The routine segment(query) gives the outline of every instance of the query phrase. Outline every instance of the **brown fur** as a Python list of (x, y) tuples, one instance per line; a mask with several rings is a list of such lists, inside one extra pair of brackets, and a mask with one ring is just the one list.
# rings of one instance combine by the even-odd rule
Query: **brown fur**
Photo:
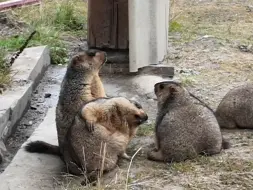
[[(147, 114), (140, 108), (127, 99), (122, 97), (116, 97), (114, 98), (104, 98), (93, 101), (83, 107), (80, 116), (77, 116), (68, 136), (69, 142), (72, 146), (76, 156), (73, 160), (78, 160), (79, 166), (89, 174), (96, 171), (101, 170), (101, 155), (100, 157), (101, 146), (106, 145), (106, 151), (105, 162), (103, 171), (109, 171), (115, 167), (119, 157), (122, 157), (125, 153), (126, 147), (136, 133), (137, 127), (148, 119)], [(90, 123), (94, 126), (94, 131), (90, 132), (85, 128), (83, 126), (84, 121)]]
[(221, 128), (233, 129), (236, 128), (253, 129), (253, 83), (247, 83), (245, 84), (234, 88), (227, 93), (221, 101), (217, 109), (215, 114)]
[(102, 66), (106, 60), (106, 54), (101, 51), (93, 51), (89, 50), (78, 54), (73, 57), (68, 67), (62, 83), (58, 102), (56, 110), (56, 124), (58, 136), (58, 140), (61, 151), (62, 152), (64, 142), (67, 131), (72, 124), (76, 115), (80, 109), (83, 104), (96, 98), (103, 97), (105, 96), (104, 88), (102, 83), (98, 74)]
[(99, 73), (94, 73), (93, 79), (91, 85), (91, 93), (93, 98), (107, 97), (106, 96), (106, 94), (104, 89), (103, 84), (99, 75)]
[(212, 155), (220, 153), (222, 146), (222, 135), (217, 121), (213, 113), (207, 108), (202, 105), (194, 104), (188, 91), (182, 87), (179, 83), (169, 81), (165, 82), (156, 83), (154, 89), (158, 102), (158, 112), (156, 120), (156, 149), (149, 152), (148, 155), (148, 159), (156, 161), (162, 161), (169, 162), (174, 161), (178, 162), (193, 158), (200, 154)]
[[(63, 155), (59, 150), (59, 146), (53, 146), (47, 143), (40, 141), (31, 142), (25, 147), (27, 151), (60, 155), (65, 162), (69, 172), (76, 175), (81, 175), (84, 171), (90, 180), (94, 181), (97, 177), (97, 172), (102, 172), (109, 171), (115, 167), (119, 157), (124, 157), (125, 151), (128, 144), (136, 133), (138, 126), (148, 119), (147, 115), (143, 110), (140, 104), (134, 101), (121, 97), (116, 97), (112, 98), (99, 98), (89, 102), (82, 107), (80, 113), (75, 116), (75, 119), (72, 125), (69, 129), (65, 138)], [(104, 166), (105, 167), (101, 168), (101, 148), (106, 145), (106, 150)], [(94, 128), (91, 132), (85, 125), (88, 124)]]

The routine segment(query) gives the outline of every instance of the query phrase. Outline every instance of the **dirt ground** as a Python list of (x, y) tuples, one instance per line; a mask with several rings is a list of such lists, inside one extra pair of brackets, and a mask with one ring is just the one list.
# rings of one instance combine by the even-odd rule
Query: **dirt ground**
[[(175, 79), (180, 80), (184, 83), (187, 89), (199, 97), (215, 110), (221, 99), (230, 89), (253, 79), (253, 0), (219, 0), (215, 1), (211, 0), (204, 0), (200, 1), (194, 0), (189, 1), (185, 0), (172, 1), (171, 12), (172, 21), (169, 38), (169, 50), (166, 62), (176, 69)], [(208, 189), (217, 190), (221, 189), (236, 190), (248, 190), (253, 189), (253, 155), (252, 151), (253, 147), (253, 132), (249, 130), (242, 130), (222, 131), (223, 135), (231, 142), (232, 147), (218, 155), (210, 157), (200, 157), (194, 160), (178, 163), (171, 163), (165, 164), (148, 161), (146, 158), (146, 153), (148, 149), (153, 142), (153, 125), (154, 117), (151, 117), (150, 125), (141, 128), (137, 137), (133, 139), (127, 151), (131, 156), (141, 147), (142, 147), (133, 160), (127, 182), (129, 189), (189, 189), (193, 190), (202, 189)], [(63, 73), (64, 66), (51, 66), (37, 89), (33, 95), (32, 104), (38, 104), (42, 106), (43, 110), (35, 109), (32, 106), (21, 122), (16, 133), (8, 141), (8, 147), (11, 153), (10, 159), (33, 130), (42, 120), (49, 106), (55, 106), (55, 102), (57, 98), (57, 92)], [(126, 185), (126, 178), (128, 171), (129, 161), (121, 160), (119, 164), (119, 168), (105, 177), (104, 185), (97, 189), (124, 189)], [(55, 181), (64, 189), (73, 190), (84, 189), (93, 189), (90, 187), (84, 188), (69, 182), (73, 179), (65, 176), (63, 181)], [(150, 104), (155, 105), (153, 101), (139, 95), (139, 97), (147, 109)], [(116, 76), (105, 77), (105, 81), (119, 80)], [(53, 95), (48, 99), (44, 99), (44, 93), (50, 93)], [(24, 124), (28, 121), (36, 121), (29, 125)], [(74, 43), (71, 43), (71, 52), (74, 48)], [(156, 110), (149, 109), (148, 111), (154, 113)], [(71, 42), (76, 42), (72, 38)], [(78, 43), (83, 43), (76, 39)], [(45, 101), (40, 102), (41, 98)]]

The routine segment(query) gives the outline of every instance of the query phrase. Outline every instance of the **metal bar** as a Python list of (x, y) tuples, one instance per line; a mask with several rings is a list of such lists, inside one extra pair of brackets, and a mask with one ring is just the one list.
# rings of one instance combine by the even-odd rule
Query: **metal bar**
[(39, 3), (42, 1), (40, 0), (12, 0), (8, 1), (2, 2), (0, 4), (0, 11), (7, 9), (13, 8), (16, 7), (20, 7), (24, 5), (35, 4), (35, 3)]

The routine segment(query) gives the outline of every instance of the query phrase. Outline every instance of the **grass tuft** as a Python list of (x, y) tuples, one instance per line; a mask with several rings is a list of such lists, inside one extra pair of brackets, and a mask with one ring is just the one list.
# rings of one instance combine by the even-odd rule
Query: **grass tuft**
[[(0, 51), (0, 88), (3, 88), (5, 86), (3, 85), (8, 85), (10, 82), (10, 69), (6, 64), (6, 62), (5, 57), (6, 53), (2, 48)], [(1, 89), (0, 90), (1, 93)]]
[[(28, 45), (28, 47), (35, 46), (44, 45), (48, 45), (51, 51), (52, 64), (64, 64), (68, 62), (68, 56), (67, 47), (63, 40), (63, 36), (66, 34), (74, 36), (85, 36), (86, 32), (84, 28), (87, 18), (87, 4), (83, 1), (79, 0), (75, 1), (61, 0), (56, 0), (52, 1), (46, 0), (41, 2), (41, 5), (37, 6), (31, 6), (23, 7), (18, 9), (14, 9), (8, 14), (12, 17), (15, 17), (16, 20), (27, 23), (30, 27), (28, 31), (36, 30), (37, 32), (33, 38)], [(0, 41), (0, 46), (10, 52), (17, 51), (24, 43), (28, 35), (26, 31), (18, 36), (11, 37)]]
[(182, 25), (176, 21), (171, 21), (169, 25), (169, 31), (172, 32), (180, 32), (182, 29)]
[(136, 135), (139, 136), (149, 136), (153, 134), (154, 134), (154, 125), (156, 124), (152, 123), (150, 124), (144, 124), (140, 126), (138, 130)]

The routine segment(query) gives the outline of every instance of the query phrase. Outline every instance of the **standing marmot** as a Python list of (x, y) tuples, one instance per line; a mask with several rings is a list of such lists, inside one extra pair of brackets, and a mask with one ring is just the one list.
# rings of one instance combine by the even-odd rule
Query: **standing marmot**
[(221, 128), (226, 128), (230, 129), (237, 128), (246, 128), (253, 129), (253, 83), (247, 83), (243, 85), (242, 85), (231, 90), (226, 94), (220, 103), (215, 113), (216, 117)]
[[(85, 172), (91, 180), (95, 180), (97, 176), (97, 172), (108, 171), (115, 167), (119, 156), (122, 157), (125, 153), (125, 149), (130, 141), (136, 133), (137, 127), (149, 118), (138, 103), (122, 97), (115, 97), (113, 98), (99, 98), (89, 102), (82, 107), (80, 112), (76, 115), (75, 120), (69, 129), (65, 138), (64, 151), (63, 155), (59, 152), (59, 147), (40, 141), (31, 142), (26, 145), (25, 149), (29, 152), (48, 153), (63, 156), (70, 173), (77, 175), (81, 175)], [(104, 145), (106, 151), (104, 157), (102, 154)], [(89, 130), (86, 125), (90, 126), (93, 130)], [(104, 164), (101, 163), (103, 159)]]
[(194, 104), (188, 91), (185, 89), (178, 83), (171, 81), (166, 81), (155, 84), (154, 89), (158, 102), (158, 112), (156, 120), (156, 150), (153, 150), (148, 153), (148, 159), (152, 160), (169, 162), (174, 161), (182, 161), (193, 158), (200, 154), (213, 155), (221, 152), (222, 146), (222, 135), (217, 120), (210, 110), (202, 105)]
[(73, 57), (68, 67), (62, 83), (58, 103), (56, 109), (56, 123), (58, 138), (60, 149), (62, 149), (62, 145), (64, 141), (65, 136), (68, 129), (72, 124), (75, 117), (78, 112), (83, 104), (93, 99), (105, 96), (104, 88), (98, 74), (102, 66), (106, 60), (106, 54), (101, 51), (89, 50), (78, 54)]

